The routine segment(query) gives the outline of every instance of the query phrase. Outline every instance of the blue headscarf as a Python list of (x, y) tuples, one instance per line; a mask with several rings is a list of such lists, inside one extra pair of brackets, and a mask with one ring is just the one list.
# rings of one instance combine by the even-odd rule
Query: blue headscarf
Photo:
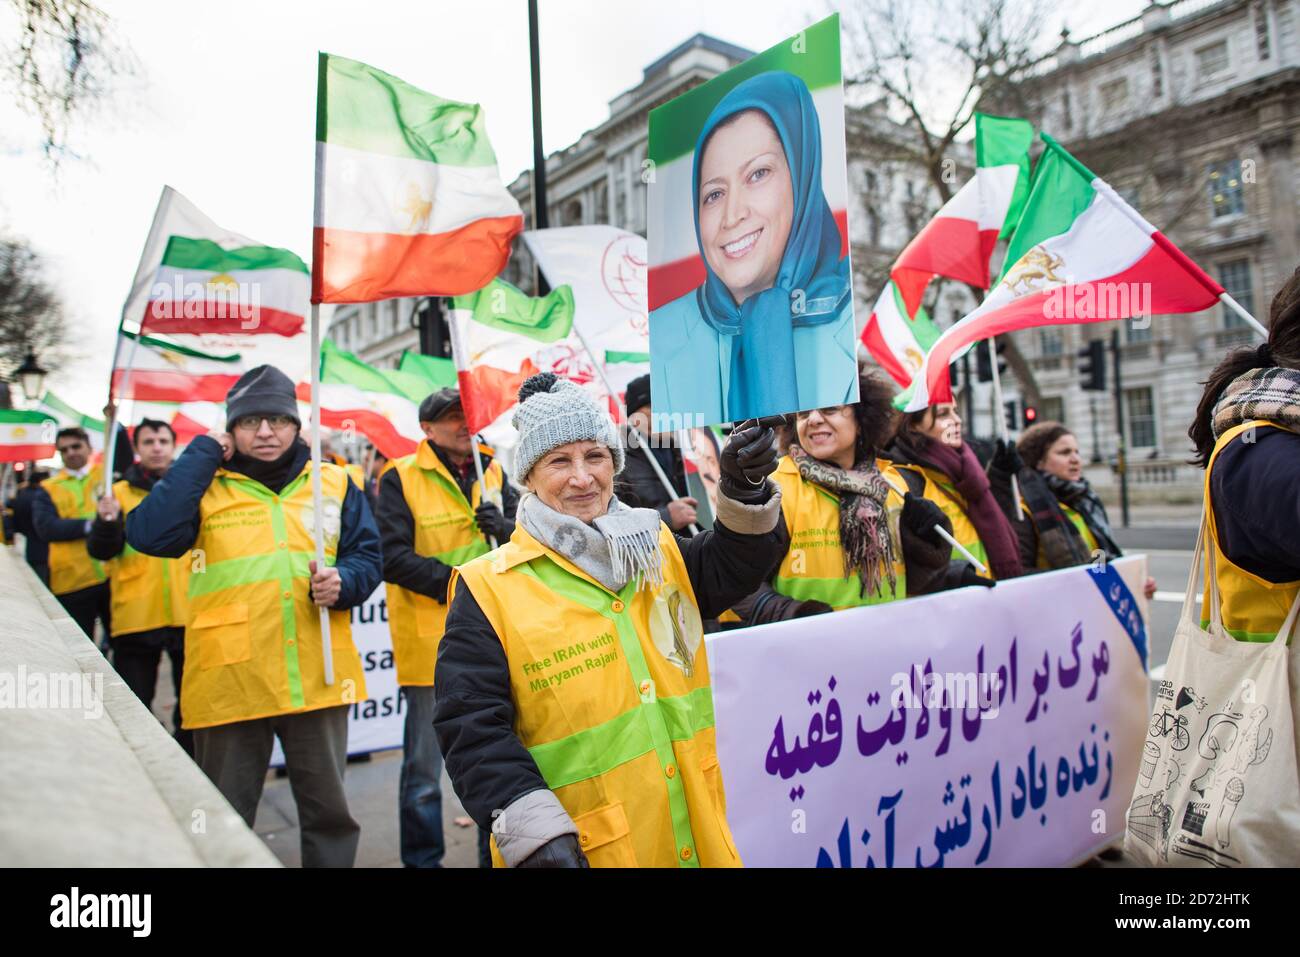
[(851, 293), (848, 257), (840, 257), (841, 237), (822, 188), (821, 138), (818, 115), (806, 83), (788, 72), (773, 71), (757, 75), (737, 85), (716, 105), (704, 123), (695, 148), (693, 174), (693, 199), (697, 243), (701, 247), (699, 217), (700, 161), (705, 146), (715, 129), (725, 120), (745, 110), (758, 110), (768, 117), (782, 142), (793, 187), (793, 215), (790, 232), (773, 287), (749, 297), (740, 307), (705, 259), (706, 281), (697, 291), (697, 302), (703, 319), (719, 334), (739, 337), (733, 348), (727, 415), (733, 420), (798, 409), (798, 395), (793, 346), (793, 327), (822, 325), (836, 319)]

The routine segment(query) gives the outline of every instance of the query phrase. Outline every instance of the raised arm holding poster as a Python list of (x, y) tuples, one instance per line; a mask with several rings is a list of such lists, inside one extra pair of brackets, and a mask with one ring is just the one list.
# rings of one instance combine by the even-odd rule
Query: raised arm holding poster
[(648, 241), (652, 402), (655, 416), (672, 416), (680, 425), (697, 426), (857, 401), (856, 335), (847, 234), (847, 184), (838, 15), (834, 15), (649, 113)]

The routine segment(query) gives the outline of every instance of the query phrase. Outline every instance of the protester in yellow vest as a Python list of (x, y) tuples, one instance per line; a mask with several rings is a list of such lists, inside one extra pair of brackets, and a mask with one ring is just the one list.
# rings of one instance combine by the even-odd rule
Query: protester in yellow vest
[(184, 631), (188, 616), (189, 556), (173, 559), (144, 555), (126, 544), (124, 517), (140, 504), (171, 466), (175, 451), (175, 433), (167, 422), (145, 418), (136, 426), (131, 441), (140, 461), (130, 466), (108, 495), (101, 497), (86, 547), (91, 557), (106, 564), (111, 577), (112, 635), (110, 639), (113, 667), (146, 707), (152, 707), (162, 653), (168, 654), (176, 700), (173, 717), (176, 740), (193, 757), (193, 732), (183, 729), (180, 698), (184, 659)]
[[(989, 466), (990, 483), (1017, 537), (1021, 560), (1026, 569), (1050, 570), (1120, 557), (1123, 553), (1114, 538), (1104, 504), (1083, 474), (1083, 465), (1076, 436), (1060, 422), (1046, 421), (1027, 428), (1017, 443), (1014, 455), (1008, 446), (1001, 446)], [(1011, 497), (1010, 475), (1015, 474), (1021, 497), (1018, 505)], [(1151, 577), (1143, 585), (1148, 600), (1154, 595), (1157, 586)]]
[[(319, 517), (313, 501), (310, 451), (301, 438), (293, 381), (272, 366), (260, 366), (245, 373), (227, 393), (227, 431), (196, 437), (151, 493), (127, 515), (126, 532), (128, 545), (144, 554), (178, 558), (189, 553), (191, 565), (182, 701), (185, 726), (195, 730), (195, 760), (251, 828), (276, 737), (281, 741), (300, 819), (303, 866), (352, 866), (360, 828), (350, 815), (344, 785), (349, 707), (366, 699), (362, 664), (351, 638), (349, 609), (365, 601), (380, 582), (382, 565), (377, 532), (365, 496), (336, 464), (320, 464), (321, 506)], [(328, 609), (333, 683), (326, 685), (320, 609)], [(314, 536), (318, 520), (324, 533), (325, 565), (316, 562)]]
[(733, 431), (723, 453), (715, 528), (689, 540), (675, 537), (654, 510), (624, 507), (613, 494), (613, 481), (626, 459), (617, 431), (602, 408), (581, 388), (548, 372), (525, 381), (513, 421), (520, 435), (515, 462), (528, 493), (522, 497), (511, 542), (458, 568), (450, 584), (453, 598), (437, 656), (435, 726), (455, 790), (478, 824), (493, 829), (494, 863), (507, 866), (740, 866), (726, 818), (725, 796), (716, 753), (711, 692), (701, 618), (714, 616), (754, 588), (784, 550), (778, 487), (766, 479), (778, 459), (771, 429), (755, 422)]
[[(1300, 417), (1300, 272), (1298, 268), (1275, 296), (1270, 307), (1269, 340), (1258, 348), (1233, 351), (1210, 375), (1189, 434), (1196, 449), (1196, 461), (1206, 469), (1204, 498), (1214, 552), (1224, 628), (1239, 641), (1273, 641), (1300, 591)], [(1300, 702), (1300, 689), (1291, 688), (1293, 706)], [(1203, 613), (1208, 620), (1209, 592), (1203, 598)]]
[(947, 581), (954, 585), (987, 585), (991, 579), (1004, 580), (1023, 574), (1016, 537), (993, 492), (984, 468), (969, 445), (963, 440), (962, 421), (954, 402), (935, 404), (921, 411), (902, 414), (886, 457), (897, 467), (912, 492), (936, 503), (950, 520), (954, 538), (988, 569), (984, 577), (955, 547), (952, 552)]
[(105, 638), (111, 633), (110, 596), (106, 569), (87, 552), (86, 539), (96, 512), (96, 505), (104, 477), (102, 464), (90, 464), (92, 450), (88, 433), (80, 426), (58, 430), (55, 443), (64, 467), (44, 482), (32, 503), (32, 521), (37, 535), (49, 545), (49, 587), (85, 634), (94, 641), (96, 618), (103, 624)]
[[(502, 544), (511, 538), (518, 496), (498, 462), (479, 452), (485, 477), (481, 486), (472, 456), (473, 444), (457, 390), (446, 387), (423, 400), (417, 413), (426, 439), (415, 453), (394, 460), (381, 479), (376, 518), (381, 532), (390, 630), (398, 678), (404, 702), (403, 762), (399, 786), (399, 830), (401, 859), (407, 867), (440, 867), (445, 850), (441, 791), (442, 761), (433, 727), (435, 662), (447, 612), (447, 588), (454, 567), (489, 551), (489, 537)], [(491, 866), (487, 854), (488, 830), (480, 830), (480, 864)]]
[(937, 505), (907, 492), (902, 475), (879, 454), (894, 432), (893, 388), (872, 373), (859, 378), (860, 402), (799, 412), (795, 417), (795, 433), (773, 477), (782, 489), (782, 514), (791, 545), (768, 582), (731, 611), (743, 624), (758, 624), (925, 594), (944, 589), (951, 548), (935, 529), (936, 525), (951, 533), (951, 524)]

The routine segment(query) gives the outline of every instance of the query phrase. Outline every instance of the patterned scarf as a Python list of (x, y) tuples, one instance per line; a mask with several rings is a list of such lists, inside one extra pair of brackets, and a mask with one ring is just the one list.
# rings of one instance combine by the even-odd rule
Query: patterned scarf
[(1273, 421), (1300, 432), (1300, 371), (1278, 367), (1253, 369), (1233, 380), (1225, 389), (1215, 407), (1212, 423), (1213, 433), (1216, 439), (1234, 426), (1257, 419)]
[(1070, 507), (1080, 514), (1099, 545), (1110, 558), (1120, 557), (1123, 553), (1114, 539), (1103, 504), (1086, 479), (1070, 481), (1043, 471), (1044, 480), (1057, 499)]
[(836, 494), (840, 501), (839, 530), (846, 577), (859, 576), (862, 595), (881, 594), (883, 582), (887, 576), (891, 593), (896, 586), (895, 564), (896, 552), (885, 505), (890, 487), (871, 457), (847, 470), (813, 457), (797, 444), (792, 444), (787, 451), (803, 479)]
[(663, 556), (659, 544), (660, 515), (656, 510), (644, 508), (631, 508), (612, 496), (607, 513), (596, 518), (591, 525), (547, 507), (533, 492), (526, 492), (520, 499), (517, 514), (520, 523), (534, 538), (575, 564), (611, 591), (617, 593), (634, 577), (638, 579), (638, 589), (649, 585), (658, 586), (663, 584)]

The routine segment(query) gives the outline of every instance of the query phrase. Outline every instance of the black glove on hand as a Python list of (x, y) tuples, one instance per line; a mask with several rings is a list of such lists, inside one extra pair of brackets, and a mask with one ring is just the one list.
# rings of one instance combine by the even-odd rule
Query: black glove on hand
[(935, 528), (940, 525), (947, 519), (938, 505), (928, 499), (916, 496), (909, 492), (904, 498), (904, 502), (900, 517), (901, 524), (919, 539), (937, 547), (946, 542)]
[(514, 524), (508, 520), (497, 506), (490, 502), (483, 501), (475, 511), (475, 523), (480, 532), (485, 536), (496, 538), (498, 545), (503, 544), (510, 539), (514, 529)]
[(973, 565), (966, 563), (963, 568), (959, 582), (959, 587), (977, 586), (993, 588), (996, 582), (979, 574)]
[(1003, 439), (997, 439), (995, 450), (989, 462), (989, 471), (997, 471), (1006, 475), (1015, 475), (1023, 466), (1023, 461), (1015, 444)]
[(805, 600), (797, 605), (793, 615), (794, 618), (800, 618), (829, 613), (833, 612), (833, 607), (824, 602), (816, 600)]
[(747, 420), (739, 424), (730, 434), (720, 456), (720, 485), (725, 495), (732, 500), (746, 504), (763, 504), (771, 496), (765, 478), (776, 470), (779, 453), (775, 446), (773, 426), (785, 421), (782, 415), (755, 420)]
[(540, 847), (517, 866), (521, 868), (590, 868), (588, 860), (582, 851), (575, 835), (568, 833), (553, 839)]

